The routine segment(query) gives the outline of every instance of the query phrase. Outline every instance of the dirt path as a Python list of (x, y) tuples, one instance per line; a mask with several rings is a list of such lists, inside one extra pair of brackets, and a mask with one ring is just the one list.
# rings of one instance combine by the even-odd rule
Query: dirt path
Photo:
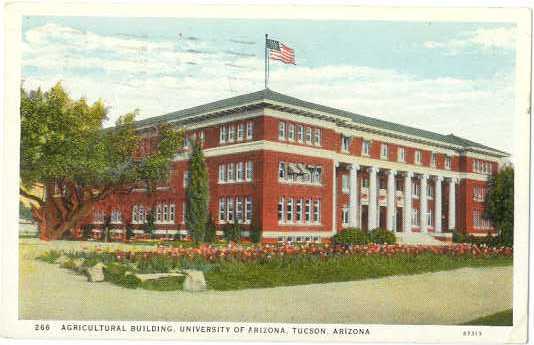
[(66, 319), (89, 320), (94, 319), (117, 320), (228, 321), (282, 322), (305, 323), (369, 323), (402, 324), (457, 324), (511, 308), (512, 304), (512, 267), (470, 268), (408, 276), (398, 276), (361, 281), (221, 292), (210, 291), (194, 294), (180, 291), (166, 292), (126, 289), (107, 283), (90, 283), (82, 276), (76, 275), (53, 264), (49, 264), (32, 259), (35, 251), (26, 244), (21, 246), (20, 302), (20, 318), (25, 319)]

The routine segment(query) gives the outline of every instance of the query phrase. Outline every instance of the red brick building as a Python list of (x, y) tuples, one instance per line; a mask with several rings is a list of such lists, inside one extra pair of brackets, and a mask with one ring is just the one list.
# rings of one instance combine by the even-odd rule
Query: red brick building
[(188, 178), (188, 142), (195, 136), (202, 140), (209, 173), (210, 211), (219, 227), (235, 219), (244, 226), (244, 236), (253, 216), (257, 217), (265, 241), (321, 241), (348, 227), (370, 229), (381, 227), (399, 233), (425, 233), (437, 237), (446, 237), (452, 228), (479, 235), (494, 232), (493, 226), (482, 218), (487, 177), (497, 172), (508, 154), (453, 135), (443, 135), (376, 119), (304, 101), (266, 89), (261, 91), (231, 98), (160, 116), (138, 121), (137, 126), (144, 139), (141, 150), (149, 151), (157, 133), (157, 124), (166, 122), (186, 129), (186, 149), (175, 156), (168, 185), (159, 186), (157, 192), (149, 196), (141, 189), (125, 195), (115, 195), (95, 207), (93, 220), (96, 236), (105, 215), (110, 216), (114, 234), (121, 237), (128, 222), (140, 235), (149, 209), (155, 209), (156, 233), (162, 236), (188, 236), (184, 222), (185, 188)]

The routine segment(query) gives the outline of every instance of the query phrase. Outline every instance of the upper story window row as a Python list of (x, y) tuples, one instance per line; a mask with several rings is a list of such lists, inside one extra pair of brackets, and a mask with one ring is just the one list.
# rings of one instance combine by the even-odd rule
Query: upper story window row
[(323, 171), (322, 166), (307, 165), (302, 163), (297, 163), (279, 162), (279, 181), (287, 183), (297, 183), (308, 184), (321, 185)]
[(201, 147), (203, 147), (205, 143), (205, 134), (203, 130), (198, 130), (200, 131), (191, 132), (186, 134), (184, 140), (184, 149), (188, 149), (191, 148), (192, 143), (196, 141), (198, 137), (201, 144)]
[(472, 171), (476, 173), (487, 174), (491, 174), (493, 169), (492, 168), (491, 164), (488, 162), (476, 159), (475, 158), (472, 162)]
[(218, 183), (221, 184), (225, 183), (244, 182), (251, 182), (253, 178), (253, 161), (245, 161), (247, 162), (228, 163), (219, 165), (219, 172)]
[(317, 146), (322, 146), (322, 136), (321, 129), (283, 121), (278, 122), (278, 139), (281, 141), (296, 142), (302, 144), (312, 145)]
[(229, 124), (225, 124), (220, 126), (219, 131), (219, 143), (222, 144), (247, 141), (253, 139), (254, 123), (251, 121), (244, 122), (240, 122)]
[[(380, 143), (380, 151), (379, 158), (383, 160), (390, 160), (391, 145), (384, 143)], [(370, 157), (373, 143), (369, 140), (363, 140), (362, 142), (361, 155), (365, 157)], [(406, 148), (401, 146), (397, 146), (397, 162), (403, 163), (407, 163), (407, 157)], [(417, 165), (423, 165), (423, 150), (414, 150), (413, 163)], [(351, 138), (347, 136), (342, 136), (341, 149), (345, 152), (349, 152)], [(437, 168), (438, 166), (438, 153), (434, 152), (431, 152), (430, 161), (430, 167)], [(450, 156), (446, 155), (444, 157), (444, 169), (450, 170), (452, 166), (452, 160)]]

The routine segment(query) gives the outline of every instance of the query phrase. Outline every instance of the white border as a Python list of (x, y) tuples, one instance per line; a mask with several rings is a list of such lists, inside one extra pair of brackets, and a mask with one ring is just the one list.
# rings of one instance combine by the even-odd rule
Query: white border
[[(2, 213), (0, 262), (1, 276), (0, 334), (16, 337), (39, 338), (43, 335), (30, 331), (34, 322), (17, 320), (18, 246), (13, 246), (18, 240), (17, 231), (5, 231), (17, 228), (17, 204), (12, 200), (18, 200), (18, 170), (19, 152), (12, 147), (19, 147), (18, 105), (19, 101), (20, 59), (20, 15), (87, 15), (165, 17), (179, 14), (180, 17), (239, 18), (320, 19), (414, 21), (468, 21), (517, 22), (518, 28), (516, 86), (516, 101), (514, 153), (516, 172), (516, 187), (515, 204), (519, 206), (515, 212), (514, 293), (514, 327), (405, 326), (357, 325), (371, 329), (371, 336), (348, 339), (312, 337), (224, 337), (224, 339), (256, 340), (331, 341), (397, 342), (401, 341), (432, 342), (523, 342), (526, 338), (527, 295), (528, 249), (528, 232), (529, 222), (527, 205), (529, 205), (528, 195), (530, 127), (529, 119), (531, 62), (531, 14), (528, 10), (513, 8), (417, 8), (399, 7), (390, 9), (375, 7), (326, 7), (300, 6), (296, 12), (294, 6), (239, 6), (239, 10), (230, 6), (202, 6), (167, 4), (159, 6), (137, 3), (92, 4), (86, 3), (11, 3), (5, 9), (8, 15), (5, 22), (5, 64), (5, 104), (2, 182)], [(74, 338), (91, 338), (100, 337), (125, 339), (154, 338), (151, 336), (137, 333), (114, 336), (108, 333), (67, 335), (51, 331), (49, 337)], [(483, 336), (475, 339), (462, 337), (461, 332), (468, 329), (483, 330)], [(182, 335), (181, 339), (216, 339), (206, 335)], [(49, 322), (54, 327), (62, 321)], [(464, 3), (457, 0), (456, 6)], [(397, 4), (383, 1), (381, 3)]]

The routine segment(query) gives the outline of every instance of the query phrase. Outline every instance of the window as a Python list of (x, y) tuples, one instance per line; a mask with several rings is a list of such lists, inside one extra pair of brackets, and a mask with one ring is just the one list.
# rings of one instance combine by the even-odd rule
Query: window
[(279, 179), (283, 179), (282, 180), (286, 178), (286, 166), (284, 162), (279, 162)]
[(314, 167), (312, 173), (312, 177), (311, 175), (312, 180), (311, 182), (315, 184), (321, 184), (321, 175), (322, 169), (319, 167)]
[(234, 220), (234, 198), (232, 197), (228, 197), (227, 200), (227, 221), (229, 222), (233, 222)]
[(252, 197), (251, 196), (247, 196), (245, 199), (246, 219), (245, 219), (247, 223), (251, 223), (253, 214), (252, 199)]
[(228, 142), (232, 143), (233, 142), (235, 141), (235, 127), (236, 126), (232, 125), (230, 127), (229, 125), (228, 136)]
[(321, 146), (321, 129), (319, 128), (315, 128), (314, 135), (314, 145), (317, 146)]
[(284, 205), (285, 207), (284, 199), (282, 196), (279, 200), (278, 205), (278, 221), (279, 223), (283, 223), (284, 221)]
[(243, 162), (240, 162), (236, 163), (236, 181), (238, 182), (242, 182), (244, 179), (244, 164)]
[(350, 185), (349, 179), (349, 175), (345, 175), (347, 174), (343, 175), (342, 176), (342, 192), (345, 193), (349, 193)]
[(138, 206), (136, 205), (134, 205), (132, 211), (132, 223), (134, 224), (138, 224), (139, 220), (138, 213)]
[(227, 135), (228, 135), (227, 131), (227, 127), (225, 126), (221, 126), (220, 129), (220, 143), (225, 143), (227, 140)]
[(415, 153), (415, 164), (419, 164), (418, 165), (422, 164), (422, 152), (418, 150), (416, 150)]
[(342, 143), (341, 148), (343, 152), (348, 152), (350, 151), (351, 137), (342, 135), (341, 140), (342, 140), (341, 145)]
[(311, 144), (312, 140), (312, 129), (310, 127), (306, 127), (305, 132), (305, 140), (306, 144)]
[(444, 164), (445, 168), (446, 169), (450, 170), (451, 168), (451, 157), (449, 156), (445, 156), (444, 160)]
[(297, 142), (302, 143), (303, 143), (304, 137), (304, 127), (301, 125), (297, 125), (297, 132), (296, 134)]
[(432, 152), (431, 155), (431, 165), (432, 167), (436, 167), (437, 165), (437, 154), (434, 152)]
[(118, 224), (122, 223), (121, 214), (120, 210), (116, 209), (113, 209), (111, 213), (111, 223), (114, 224)]
[(162, 205), (160, 204), (159, 203), (156, 207), (156, 221), (157, 223), (161, 223), (162, 221)]
[(293, 221), (293, 200), (292, 198), (288, 198), (287, 200), (286, 207), (286, 217), (287, 223), (292, 223)]
[(237, 128), (237, 141), (242, 141), (244, 140), (245, 132), (245, 125), (244, 123), (240, 123)]
[(298, 199), (296, 202), (296, 209), (295, 216), (295, 220), (297, 223), (301, 223), (302, 221), (303, 202), (303, 199)]
[(428, 185), (427, 188), (427, 196), (429, 199), (433, 199), (434, 195), (434, 187), (430, 185)]
[(386, 144), (381, 144), (381, 159), (388, 159), (388, 145)]
[(313, 222), (316, 223), (320, 223), (320, 200), (314, 200), (313, 207)]
[(398, 147), (398, 161), (401, 162), (405, 162), (405, 148), (401, 147)]
[(253, 161), (247, 161), (246, 164), (246, 174), (245, 178), (248, 182), (252, 181), (253, 177)]
[(230, 163), (228, 164), (227, 165), (227, 181), (229, 182), (233, 182), (235, 178), (234, 171), (235, 165), (234, 163)]
[(420, 185), (415, 182), (412, 181), (412, 194), (413, 198), (419, 198), (420, 194)]
[(362, 181), (362, 188), (369, 188), (369, 179), (367, 178), (363, 178)]
[(168, 204), (164, 204), (163, 207), (163, 222), (168, 223), (169, 219), (169, 209)]
[(185, 222), (186, 207), (186, 203), (184, 200), (182, 203), (182, 218), (181, 223), (184, 224)]
[(253, 122), (249, 121), (251, 122), (247, 122), (246, 129), (246, 139), (248, 140), (252, 140), (253, 138)]
[(433, 227), (433, 213), (431, 208), (429, 208), (427, 213), (426, 216), (427, 226), (432, 227)]
[(412, 225), (417, 226), (421, 225), (420, 224), (419, 210), (415, 208), (412, 208), (411, 219)]
[(169, 222), (171, 223), (175, 223), (175, 218), (176, 208), (174, 203), (171, 203), (169, 206)]
[(285, 122), (279, 122), (279, 140), (285, 140), (286, 138), (286, 126)]
[(349, 222), (349, 208), (345, 206), (342, 210), (342, 223), (343, 225), (347, 225)]
[(185, 135), (184, 142), (184, 147), (185, 149), (189, 149), (191, 146), (190, 137), (189, 135)]
[(222, 164), (220, 164), (219, 167), (219, 183), (223, 183), (226, 182), (226, 165)]
[(404, 185), (402, 180), (398, 180), (397, 178), (396, 183), (396, 191), (404, 191)]
[(188, 186), (190, 181), (190, 173), (187, 169), (185, 172), (184, 170), (183, 180), (183, 184), (184, 188)]
[(307, 199), (305, 203), (305, 221), (306, 223), (310, 223), (311, 221), (311, 200), (309, 199)]
[(103, 210), (95, 210), (93, 213), (93, 221), (95, 224), (99, 224), (104, 223), (104, 214)]
[(226, 219), (226, 198), (220, 198), (219, 201), (219, 222), (224, 222)]
[(370, 154), (370, 148), (371, 144), (370, 141), (364, 140), (363, 139), (362, 146), (362, 155), (365, 156), (369, 156)]
[(243, 221), (244, 212), (243, 197), (236, 197), (236, 219), (238, 223), (242, 223)]
[(293, 124), (289, 124), (288, 127), (288, 140), (290, 141), (294, 141), (295, 139), (295, 125)]

